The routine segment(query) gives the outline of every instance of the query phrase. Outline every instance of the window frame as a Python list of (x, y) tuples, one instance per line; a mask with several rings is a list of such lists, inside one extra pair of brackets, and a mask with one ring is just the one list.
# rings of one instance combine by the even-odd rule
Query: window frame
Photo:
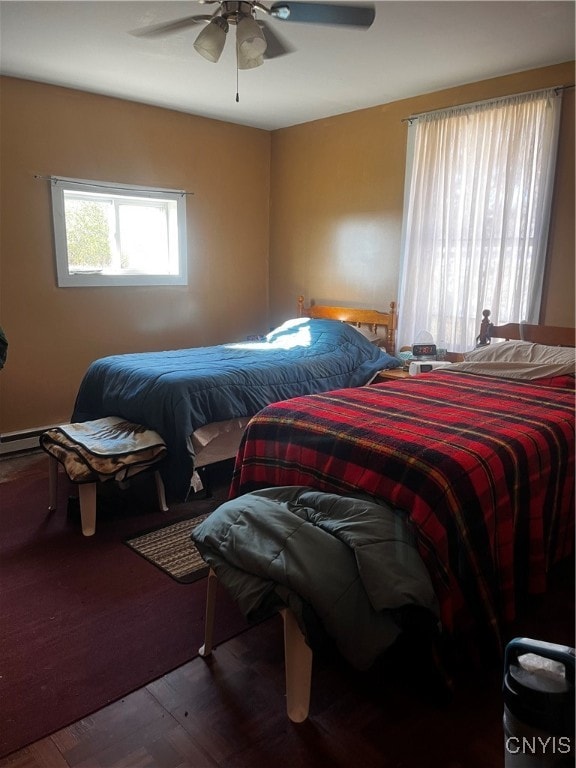
[[(57, 283), (58, 287), (123, 287), (146, 286), (181, 286), (188, 285), (188, 257), (186, 223), (186, 191), (178, 190), (63, 177), (50, 177)], [(69, 267), (64, 194), (68, 192), (94, 193), (100, 195), (107, 194), (116, 198), (120, 197), (176, 201), (177, 231), (178, 242), (177, 247), (178, 274), (149, 274), (130, 271), (115, 274), (71, 272)]]

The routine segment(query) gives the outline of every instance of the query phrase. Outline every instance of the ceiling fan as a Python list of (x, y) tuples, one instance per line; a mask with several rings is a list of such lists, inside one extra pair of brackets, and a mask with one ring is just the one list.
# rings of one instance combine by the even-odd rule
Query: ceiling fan
[(205, 4), (215, 4), (219, 7), (211, 14), (191, 15), (173, 21), (146, 27), (132, 32), (137, 37), (156, 37), (176, 32), (198, 25), (204, 25), (194, 44), (195, 50), (209, 61), (217, 63), (223, 50), (230, 25), (236, 26), (236, 40), (237, 64), (239, 69), (249, 69), (260, 66), (264, 60), (278, 57), (291, 52), (293, 48), (278, 35), (267, 20), (259, 18), (260, 14), (274, 20), (326, 25), (340, 25), (368, 29), (374, 21), (375, 14), (374, 5), (343, 5), (320, 2), (275, 2), (269, 6), (257, 1), (199, 0)]

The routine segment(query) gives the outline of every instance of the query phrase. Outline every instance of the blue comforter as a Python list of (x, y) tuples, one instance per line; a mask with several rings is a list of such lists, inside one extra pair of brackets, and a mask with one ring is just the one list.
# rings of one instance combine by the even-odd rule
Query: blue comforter
[(72, 417), (74, 423), (110, 416), (119, 416), (157, 431), (167, 443), (168, 456), (163, 472), (168, 496), (172, 499), (184, 499), (189, 489), (193, 460), (189, 438), (193, 431), (209, 423), (240, 417), (252, 416), (268, 404), (298, 396), (363, 385), (369, 382), (378, 370), (401, 366), (401, 361), (385, 353), (352, 327), (340, 321), (303, 318), (289, 321), (273, 331), (262, 341), (148, 353), (123, 354), (99, 359), (90, 365), (80, 386)]

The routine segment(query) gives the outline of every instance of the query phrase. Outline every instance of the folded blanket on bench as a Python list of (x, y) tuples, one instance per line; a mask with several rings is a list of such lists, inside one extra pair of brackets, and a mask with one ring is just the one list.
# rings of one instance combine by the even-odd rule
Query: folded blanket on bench
[(157, 432), (117, 417), (107, 417), (87, 422), (66, 424), (48, 430), (40, 436), (40, 446), (62, 463), (70, 479), (75, 482), (83, 483), (114, 479), (119, 481), (123, 481), (157, 463), (167, 455), (166, 444)]
[(249, 621), (260, 621), (286, 605), (292, 609), (304, 634), (309, 639), (317, 619), (345, 658), (357, 669), (366, 669), (394, 642), (403, 630), (408, 612), (416, 608), (426, 615), (428, 626), (438, 627), (438, 605), (428, 573), (417, 551), (406, 513), (364, 496), (341, 496), (319, 492), (311, 488), (290, 486), (256, 491), (224, 503), (193, 531), (192, 538), (198, 549)]

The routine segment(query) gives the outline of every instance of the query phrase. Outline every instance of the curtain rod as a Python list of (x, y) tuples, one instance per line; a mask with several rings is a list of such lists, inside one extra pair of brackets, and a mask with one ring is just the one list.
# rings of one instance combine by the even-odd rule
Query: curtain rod
[(495, 103), (501, 100), (518, 96), (526, 95), (532, 93), (542, 92), (546, 90), (554, 90), (557, 94), (562, 91), (576, 87), (574, 83), (569, 85), (557, 86), (546, 89), (539, 89), (535, 91), (531, 91), (499, 97), (483, 100), (476, 102), (471, 102), (438, 109), (420, 113), (401, 119), (401, 122), (407, 122), (411, 123), (423, 116), (435, 112), (440, 112), (449, 110), (474, 106), (481, 104)]
[(113, 188), (123, 191), (136, 192), (139, 190), (145, 190), (149, 192), (155, 192), (164, 193), (169, 192), (179, 194), (183, 196), (194, 195), (195, 193), (182, 190), (175, 190), (153, 187), (146, 187), (142, 185), (126, 186), (122, 186), (114, 183), (94, 182), (56, 176), (49, 176), (38, 174), (34, 174), (34, 178), (40, 180), (47, 180), (54, 183), (61, 182), (66, 182), (73, 183), (80, 186), (101, 187), (108, 189)]

